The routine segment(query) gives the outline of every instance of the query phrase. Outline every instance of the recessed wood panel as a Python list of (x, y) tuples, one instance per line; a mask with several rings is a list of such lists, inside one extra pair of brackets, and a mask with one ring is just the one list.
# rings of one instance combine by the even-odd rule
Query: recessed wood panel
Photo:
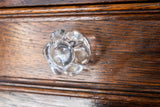
[[(0, 39), (0, 61), (1, 59), (0, 66), (0, 76), (4, 76), (19, 77), (28, 78), (51, 79), (65, 80), (82, 81), (90, 82), (109, 83), (127, 83), (134, 82), (138, 84), (141, 82), (151, 84), (155, 84), (159, 83), (159, 75), (160, 67), (159, 69), (160, 57), (159, 52), (160, 46), (160, 42), (159, 38), (160, 34), (159, 27), (160, 29), (160, 21), (96, 21), (69, 21), (67, 22), (20, 22), (12, 23), (2, 22), (0, 23), (1, 27), (0, 32), (1, 32)], [(64, 29), (68, 31), (73, 30), (77, 30), (84, 34), (89, 40), (91, 45), (92, 53), (92, 57), (89, 64), (83, 72), (79, 75), (71, 77), (63, 76), (64, 75), (57, 76), (52, 73), (47, 62), (43, 56), (42, 50), (45, 44), (49, 41), (49, 37), (50, 33), (57, 29)]]
[[(32, 103), (36, 105), (37, 98), (45, 97), (44, 101), (49, 101), (43, 105), (52, 105), (53, 100), (47, 100), (54, 98), (58, 100), (54, 101), (59, 105), (58, 101), (62, 99), (62, 103), (71, 104), (66, 102), (63, 98), (73, 97), (71, 98), (81, 100), (80, 98), (73, 98), (74, 97), (82, 97), (82, 105), (86, 101), (88, 106), (120, 106), (118, 105), (126, 106), (130, 104), (133, 105), (142, 106), (146, 105), (149, 106), (158, 105), (160, 97), (160, 65), (159, 67), (160, 61), (160, 13), (160, 3), (155, 1), (151, 3), (151, 2), (142, 3), (142, 0), (137, 3), (134, 3), (138, 0), (123, 0), (85, 1), (73, 1), (67, 0), (62, 2), (54, 0), (54, 2), (49, 0), (43, 2), (35, 0), (29, 1), (20, 1), (14, 0), (10, 2), (6, 1), (0, 2), (0, 80), (0, 91), (8, 91), (25, 92), (23, 93), (9, 93), (5, 92), (6, 95), (0, 92), (0, 105), (7, 101), (13, 99), (19, 99), (12, 101), (19, 102), (22, 106), (21, 98), (25, 100), (31, 98), (31, 97), (36, 99)], [(42, 49), (49, 40), (50, 33), (58, 29), (63, 29), (67, 31), (77, 30), (87, 37), (90, 43), (92, 52), (91, 58), (88, 65), (86, 67), (80, 74), (75, 76), (55, 75), (51, 72), (48, 62), (45, 60)], [(47, 94), (46, 95), (26, 94), (27, 93)], [(66, 96), (66, 97), (55, 97), (55, 95)], [(16, 103), (9, 102), (10, 106)]]

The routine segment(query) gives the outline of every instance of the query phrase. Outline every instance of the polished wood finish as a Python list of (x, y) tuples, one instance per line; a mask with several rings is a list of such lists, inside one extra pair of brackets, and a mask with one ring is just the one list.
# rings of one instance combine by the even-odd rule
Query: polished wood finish
[(74, 12), (78, 14), (79, 13), (88, 12), (92, 12), (101, 11), (96, 13), (98, 13), (106, 11), (108, 12), (111, 11), (122, 11), (131, 10), (129, 11), (134, 10), (143, 10), (147, 11), (148, 10), (152, 10), (153, 12), (153, 9), (160, 9), (160, 3), (158, 2), (156, 3), (143, 3), (123, 4), (124, 5), (118, 4), (103, 4), (87, 5), (71, 6), (56, 6), (40, 7), (32, 7), (20, 8), (16, 8), (0, 9), (0, 15), (5, 15), (7, 14), (12, 15), (27, 14), (31, 15), (32, 14), (42, 14), (53, 13), (51, 14), (55, 15), (55, 13), (63, 13), (61, 14), (66, 15), (68, 13), (72, 13)]
[[(33, 1), (25, 0), (1, 0), (0, 3), (0, 7), (17, 7), (32, 6), (41, 6), (56, 5), (71, 5), (75, 4), (73, 5), (88, 4), (92, 4), (107, 3), (115, 3), (119, 2), (117, 3), (130, 2), (147, 2), (154, 1), (152, 0), (44, 0), (46, 1), (42, 0), (31, 0)], [(154, 0), (155, 1), (153, 2), (157, 1), (159, 0)]]
[[(19, 77), (27, 78), (50, 79), (54, 79), (65, 80), (94, 82), (107, 83), (123, 83), (129, 82), (137, 83), (142, 82), (150, 84), (155, 83), (159, 83), (159, 75), (156, 75), (160, 72), (156, 70), (160, 69), (159, 68), (159, 51), (160, 45), (159, 40), (160, 32), (159, 30), (160, 26), (159, 21), (143, 21), (138, 21), (80, 21), (58, 22), (20, 22), (12, 23), (2, 22), (0, 23), (1, 27), (0, 31), (1, 32), (1, 55), (0, 60), (4, 60), (1, 63), (1, 69), (0, 76)], [(88, 70), (83, 72), (79, 75), (73, 77), (63, 76), (56, 76), (52, 74), (50, 70), (47, 62), (43, 56), (42, 50), (45, 45), (49, 40), (49, 33), (56, 29), (65, 29), (68, 31), (74, 30), (78, 30), (88, 38), (91, 44), (92, 54), (92, 58), (88, 66)], [(146, 78), (150, 77), (150, 79)]]
[[(100, 101), (92, 99), (77, 98), (71, 97), (54, 96), (48, 95), (44, 95), (32, 94), (24, 93), (8, 92), (0, 92), (0, 103), (1, 107), (12, 107), (16, 106), (23, 107), (64, 107), (65, 104), (65, 107), (95, 107), (93, 106), (99, 105), (103, 106), (105, 105), (105, 101), (101, 101), (101, 104)], [(4, 101), (6, 101), (7, 99), (7, 103), (4, 103)]]
[[(49, 6), (45, 7), (34, 4), (37, 6), (29, 7), (24, 7), (0, 8), (0, 53), (0, 91), (17, 91), (13, 94), (6, 92), (7, 100), (24, 96), (35, 97), (35, 98), (44, 96), (46, 100), (52, 98), (63, 98), (62, 102), (66, 102), (64, 98), (74, 97), (72, 99), (82, 99), (84, 101), (91, 101), (94, 103), (96, 101), (105, 106), (114, 103), (110, 106), (135, 106), (133, 105), (142, 106), (158, 106), (160, 102), (160, 55), (160, 13), (160, 2), (137, 3), (129, 2), (123, 4), (124, 0), (120, 5), (119, 3), (101, 4), (87, 4), (87, 0), (84, 4), (76, 5), (76, 2), (74, 5), (58, 6)], [(87, 37), (91, 45), (92, 54), (90, 62), (80, 74), (72, 77), (61, 75), (54, 75), (51, 71), (48, 64), (43, 55), (42, 49), (49, 40), (49, 34), (57, 29), (64, 29), (67, 31), (77, 30)], [(4, 93), (0, 92), (0, 99), (6, 98)], [(6, 6), (14, 6), (13, 4), (1, 5), (1, 7)], [(21, 4), (16, 4), (16, 6), (24, 6)], [(49, 104), (55, 100), (49, 100)], [(34, 101), (30, 103), (37, 104)], [(27, 93), (35, 93), (33, 94), (25, 94)], [(46, 94), (44, 95), (36, 95), (38, 94)], [(64, 97), (56, 97), (58, 96), (66, 96)], [(26, 100), (28, 97), (24, 97)], [(88, 106), (92, 106), (90, 103)]]
[[(34, 94), (25, 93), (9, 92), (2, 92), (1, 90), (0, 95), (0, 105), (3, 107), (12, 107), (16, 106), (23, 107), (29, 106), (30, 107), (64, 107), (99, 107), (120, 107), (118, 106), (128, 107), (128, 104), (131, 107), (135, 107), (148, 106), (146, 107), (151, 106), (153, 107), (158, 106), (160, 105), (159, 103), (154, 103), (153, 105), (152, 101), (150, 102), (136, 101), (138, 102), (132, 101), (123, 102), (123, 100), (105, 100), (93, 99), (79, 98), (63, 96), (57, 96)], [(5, 101), (6, 103), (4, 103)], [(7, 99), (7, 102), (6, 101)]]
[[(160, 16), (159, 14), (160, 10), (160, 2), (156, 2), (154, 3), (136, 3), (128, 4), (130, 3), (124, 4), (102, 4), (86, 5), (82, 5), (76, 6), (78, 5), (70, 6), (58, 6), (38, 7), (34, 7), (16, 8), (0, 9), (0, 21), (4, 22), (5, 21), (9, 22), (32, 21), (60, 21), (87, 20), (133, 20), (159, 20)], [(41, 18), (44, 17), (46, 18)]]

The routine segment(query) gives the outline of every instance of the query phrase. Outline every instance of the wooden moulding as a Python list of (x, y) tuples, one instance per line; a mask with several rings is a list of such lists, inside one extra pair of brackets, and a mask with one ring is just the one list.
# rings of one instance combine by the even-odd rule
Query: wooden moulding
[[(62, 96), (49, 95), (35, 94), (30, 93), (12, 92), (8, 92), (0, 91), (0, 99), (3, 99), (1, 100), (0, 101), (0, 105), (3, 107), (11, 107), (17, 105), (18, 102), (18, 106), (22, 107), (28, 105), (26, 106), (33, 107), (31, 106), (37, 107), (41, 106), (42, 107), (46, 107), (47, 104), (47, 107), (62, 107), (64, 106), (69, 107), (73, 106), (71, 107), (79, 106), (79, 105), (83, 107), (105, 107), (109, 106), (114, 107), (129, 107), (127, 106), (134, 107), (140, 107), (144, 106), (149, 107), (156, 107), (160, 105), (159, 102), (147, 101), (137, 101), (133, 100), (129, 101), (130, 100), (125, 100), (125, 101), (120, 99), (114, 100), (102, 100), (98, 99), (82, 98)], [(7, 103), (4, 103), (4, 101), (7, 101)]]
[[(147, 2), (150, 0), (45, 0), (45, 2), (42, 0), (34, 0), (30, 1), (26, 0), (6, 0), (4, 1), (0, 1), (0, 7), (17, 7), (32, 6), (41, 6), (56, 5), (74, 5), (79, 4), (77, 5), (82, 4), (91, 4), (106, 3), (119, 3), (134, 2)], [(159, 0), (155, 0), (153, 1), (157, 1)]]
[(157, 89), (157, 91), (153, 90), (146, 90), (142, 88), (142, 87), (146, 87), (141, 85), (141, 88), (141, 89), (136, 88), (134, 91), (133, 87), (135, 87), (133, 85), (115, 84), (110, 84), (85, 82), (67, 81), (55, 80), (50, 80), (30, 79), (20, 78), (4, 77), (0, 77), (0, 90), (7, 91), (21, 92), (32, 93), (42, 94), (53, 95), (59, 95), (66, 96), (79, 97), (96, 99), (107, 100), (105, 99), (112, 100), (119, 100), (117, 99), (132, 101), (134, 100), (139, 101), (150, 101), (154, 99), (154, 102), (159, 102), (160, 94), (160, 93)]
[(90, 5), (86, 5), (62, 6), (55, 6), (39, 7), (11, 8), (4, 8), (6, 9), (1, 8), (0, 11), (0, 21), (60, 21), (79, 20), (134, 20), (132, 19), (139, 20), (143, 19), (150, 20), (148, 19), (157, 20), (159, 19), (159, 15), (160, 3), (158, 2), (156, 3), (142, 3), (122, 4), (100, 4)]

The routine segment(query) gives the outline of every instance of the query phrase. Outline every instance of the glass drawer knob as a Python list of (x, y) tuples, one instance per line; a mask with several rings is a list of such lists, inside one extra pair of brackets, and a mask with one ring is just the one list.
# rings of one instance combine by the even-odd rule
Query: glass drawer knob
[(60, 75), (58, 74), (63, 74), (71, 76), (78, 74), (83, 70), (85, 64), (86, 65), (89, 61), (91, 53), (90, 46), (90, 45), (88, 41), (85, 36), (84, 36), (80, 33), (78, 31), (74, 31), (65, 33), (65, 31), (61, 29), (59, 30), (57, 30), (51, 34), (50, 39), (50, 40), (45, 46), (43, 50), (43, 53), (50, 66), (52, 72), (55, 74)]

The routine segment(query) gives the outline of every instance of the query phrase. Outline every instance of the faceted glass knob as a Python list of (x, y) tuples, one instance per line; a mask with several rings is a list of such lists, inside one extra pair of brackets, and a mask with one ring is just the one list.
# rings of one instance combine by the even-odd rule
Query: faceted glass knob
[(58, 75), (59, 74), (63, 74), (72, 76), (73, 75), (79, 74), (83, 69), (85, 65), (89, 62), (89, 59), (91, 54), (90, 45), (88, 41), (85, 36), (84, 36), (80, 33), (78, 31), (74, 31), (65, 33), (65, 31), (61, 29), (59, 30), (57, 30), (51, 34), (50, 39), (50, 40), (45, 46), (43, 50), (43, 53), (45, 57), (48, 62), (53, 73)]

